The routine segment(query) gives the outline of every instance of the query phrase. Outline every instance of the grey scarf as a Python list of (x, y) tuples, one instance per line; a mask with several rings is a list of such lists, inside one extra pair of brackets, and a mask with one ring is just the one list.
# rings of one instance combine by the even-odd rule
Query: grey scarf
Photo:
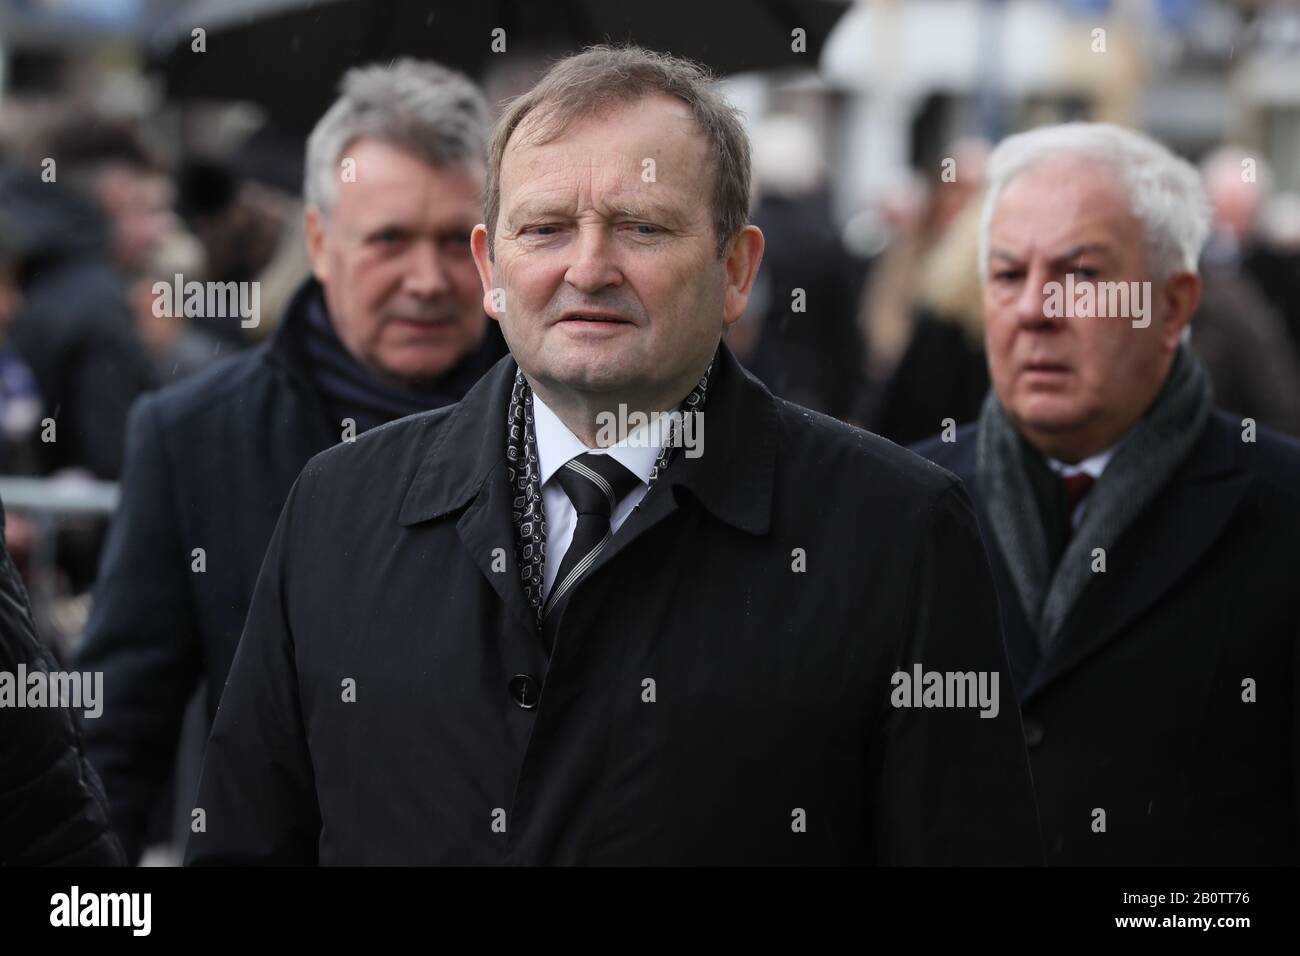
[(1094, 548), (1110, 549), (1179, 468), (1202, 431), (1213, 406), (1212, 387), (1202, 365), (1185, 344), (1180, 346), (1169, 377), (1150, 409), (1121, 440), (1110, 462), (1090, 493), (1086, 513), (1052, 573), (1046, 536), (1027, 476), (1020, 438), (991, 389), (977, 425), (976, 474), (995, 538), (1002, 551), (1028, 620), (1035, 626), (1041, 648), (1045, 649), (1053, 642), (1067, 616), (1091, 580)]

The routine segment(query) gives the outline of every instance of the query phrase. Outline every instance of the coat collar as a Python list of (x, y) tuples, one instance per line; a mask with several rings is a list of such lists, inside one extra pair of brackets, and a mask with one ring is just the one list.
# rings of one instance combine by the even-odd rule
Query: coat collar
[(959, 475), (974, 498), (982, 534), (997, 584), (1007, 653), (1013, 677), (1022, 704), (1026, 704), (1122, 633), (1125, 627), (1162, 598), (1217, 541), (1234, 514), (1251, 481), (1238, 456), (1243, 445), (1231, 424), (1221, 414), (1213, 412), (1183, 465), (1127, 531), (1120, 545), (1108, 554), (1108, 573), (1097, 574), (1071, 611), (1046, 656), (1042, 656), (1034, 630), (1026, 618), (990, 522), (975, 468), (974, 428), (959, 433), (956, 444), (928, 444), (921, 450)]
[[(721, 346), (703, 417), (702, 454), (693, 459), (680, 454), (658, 480), (688, 492), (719, 520), (752, 534), (764, 534), (770, 526), (778, 428), (776, 400), (754, 377), (744, 370), (725, 346)], [(510, 355), (499, 361), (450, 411), (449, 416), (420, 463), (399, 511), (399, 523), (408, 526), (452, 513), (476, 498), (497, 467), (504, 473), (507, 408), (517, 365)]]
[(324, 402), (314, 383), (306, 350), (306, 308), (312, 297), (321, 294), (321, 287), (314, 278), (309, 277), (294, 292), (270, 338), (262, 345), (260, 361), (273, 377), (281, 381), (292, 395), (303, 404), (303, 412), (297, 424), (302, 427), (312, 454), (329, 447), (340, 439)]
[(321, 286), (314, 277), (307, 277), (293, 293), (281, 316), (278, 324), (266, 343), (266, 358), (268, 363), (287, 377), (296, 385), (314, 390), (306, 348), (307, 309), (310, 302), (322, 294)]
[(1031, 698), (1114, 639), (1140, 615), (1157, 603), (1209, 550), (1227, 527), (1250, 483), (1251, 476), (1237, 461), (1236, 434), (1213, 413), (1182, 467), (1107, 556), (1107, 573), (1095, 575), (1064, 623), (1056, 639), (1027, 682), (1024, 698)]

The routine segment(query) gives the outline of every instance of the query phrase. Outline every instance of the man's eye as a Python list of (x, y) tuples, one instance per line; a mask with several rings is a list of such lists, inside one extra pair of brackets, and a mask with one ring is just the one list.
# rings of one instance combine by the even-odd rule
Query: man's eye
[(1095, 279), (1101, 274), (1101, 270), (1093, 266), (1077, 266), (1074, 271), (1076, 276), (1088, 279)]
[(544, 224), (526, 227), (523, 231), (526, 235), (539, 236), (548, 236), (556, 234), (560, 231), (558, 226), (551, 224)]
[(1016, 270), (999, 270), (994, 273), (994, 280), (1000, 282), (1010, 282), (1015, 281), (1022, 277), (1022, 273)]
[(655, 225), (647, 223), (629, 223), (628, 226), (639, 235), (648, 236), (653, 236), (661, 234), (663, 230), (659, 227)]
[(404, 237), (402, 233), (396, 230), (385, 230), (372, 236), (370, 242), (378, 244), (392, 245), (402, 241)]
[(471, 239), (469, 234), (457, 234), (453, 235), (438, 237), (438, 247), (445, 252), (457, 254), (467, 252), (471, 249)]

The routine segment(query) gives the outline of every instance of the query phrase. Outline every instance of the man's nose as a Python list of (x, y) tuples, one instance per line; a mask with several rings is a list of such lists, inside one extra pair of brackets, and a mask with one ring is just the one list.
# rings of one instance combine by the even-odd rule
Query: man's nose
[(580, 229), (574, 248), (574, 258), (565, 273), (565, 281), (578, 290), (587, 293), (593, 293), (608, 286), (621, 285), (623, 277), (611, 254), (609, 233), (602, 225), (590, 224)]
[(446, 270), (446, 265), (436, 243), (428, 242), (415, 243), (405, 276), (405, 288), (410, 294), (424, 298), (431, 298), (449, 292), (450, 284)]
[(1015, 316), (1018, 323), (1024, 327), (1047, 329), (1062, 321), (1062, 317), (1048, 314), (1047, 304), (1048, 290), (1047, 285), (1051, 280), (1051, 275), (1045, 267), (1035, 266), (1028, 271), (1014, 305)]

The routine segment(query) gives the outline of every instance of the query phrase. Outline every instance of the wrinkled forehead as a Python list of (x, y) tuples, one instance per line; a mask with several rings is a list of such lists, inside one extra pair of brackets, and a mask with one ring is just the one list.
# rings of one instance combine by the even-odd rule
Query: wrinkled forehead
[(1098, 208), (1121, 213), (1130, 211), (1132, 204), (1121, 167), (1104, 157), (1071, 153), (1058, 153), (1040, 157), (1017, 171), (1003, 182), (998, 198), (995, 214), (1008, 205), (1036, 205), (1048, 210), (1056, 209), (1073, 211)]
[(1087, 157), (1067, 156), (1043, 158), (1019, 171), (1006, 182), (997, 196), (990, 217), (991, 238), (1037, 237), (1041, 239), (1055, 238), (1063, 241), (1075, 236), (1106, 237), (1123, 246), (1130, 237), (1140, 239), (1143, 232), (1126, 185), (1119, 171), (1112, 164)]
[(686, 103), (672, 96), (657, 94), (629, 102), (617, 103), (561, 124), (554, 115), (543, 112), (529, 113), (509, 140), (502, 159), (500, 178), (502, 208), (506, 210), (539, 194), (571, 192), (586, 203), (613, 194), (636, 194), (663, 204), (696, 203), (708, 192), (713, 171), (707, 140)]

